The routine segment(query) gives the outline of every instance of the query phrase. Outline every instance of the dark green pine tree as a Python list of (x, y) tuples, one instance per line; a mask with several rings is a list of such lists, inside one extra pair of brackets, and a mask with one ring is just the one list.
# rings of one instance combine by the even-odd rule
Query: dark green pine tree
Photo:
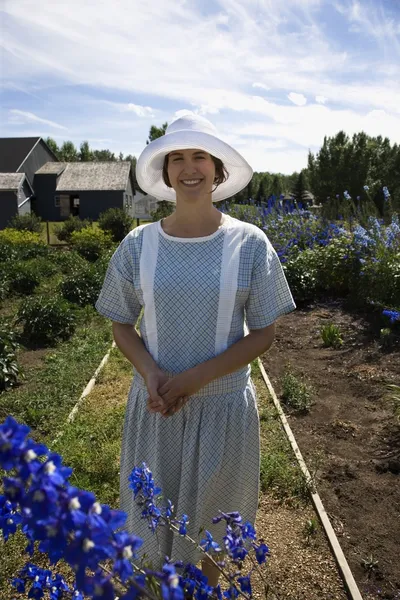
[(292, 190), (292, 196), (299, 206), (300, 202), (303, 208), (307, 208), (309, 201), (306, 186), (307, 185), (305, 176), (303, 170), (302, 170), (299, 175)]

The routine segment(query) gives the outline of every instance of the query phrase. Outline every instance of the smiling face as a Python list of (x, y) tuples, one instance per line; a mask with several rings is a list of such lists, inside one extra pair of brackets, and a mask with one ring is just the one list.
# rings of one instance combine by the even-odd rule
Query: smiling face
[(184, 149), (170, 152), (168, 156), (167, 174), (172, 188), (176, 190), (177, 196), (182, 195), (186, 197), (196, 195), (210, 195), (213, 188), (216, 173), (215, 164), (210, 154), (204, 151), (196, 149)]

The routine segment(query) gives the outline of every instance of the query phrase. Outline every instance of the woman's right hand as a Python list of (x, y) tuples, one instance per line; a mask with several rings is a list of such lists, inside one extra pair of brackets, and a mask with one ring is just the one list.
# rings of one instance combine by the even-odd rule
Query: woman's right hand
[[(158, 394), (158, 390), (169, 380), (169, 375), (160, 369), (149, 372), (144, 378), (149, 395), (147, 407), (150, 412), (163, 412), (165, 408), (165, 404), (163, 398)], [(177, 401), (176, 405), (163, 415), (166, 417), (171, 416), (180, 410), (186, 401), (186, 398), (182, 398)]]

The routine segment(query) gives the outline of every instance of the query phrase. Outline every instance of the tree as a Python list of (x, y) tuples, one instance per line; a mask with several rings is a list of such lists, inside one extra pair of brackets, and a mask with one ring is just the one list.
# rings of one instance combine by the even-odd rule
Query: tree
[(298, 207), (301, 202), (302, 207), (305, 208), (307, 207), (309, 201), (307, 191), (306, 182), (306, 178), (303, 169), (298, 176), (297, 180), (292, 190), (292, 194), (295, 201), (296, 200)]
[(65, 141), (62, 145), (59, 154), (60, 160), (66, 162), (74, 162), (78, 160), (78, 152), (76, 148), (72, 142), (70, 141)]
[(152, 125), (150, 129), (149, 136), (148, 140), (146, 140), (146, 145), (158, 138), (164, 135), (168, 126), (168, 123), (166, 122), (159, 128), (156, 126)]
[(58, 159), (60, 152), (60, 151), (56, 142), (53, 138), (49, 137), (48, 137), (44, 140), (47, 145), (57, 157)]
[(113, 162), (117, 160), (114, 153), (107, 149), (103, 149), (105, 150), (93, 150), (92, 155), (93, 153), (93, 160), (95, 161), (99, 161)]
[(81, 144), (80, 148), (79, 159), (80, 161), (85, 162), (92, 161), (93, 159), (93, 154), (89, 147), (89, 145), (88, 141), (83, 141)]

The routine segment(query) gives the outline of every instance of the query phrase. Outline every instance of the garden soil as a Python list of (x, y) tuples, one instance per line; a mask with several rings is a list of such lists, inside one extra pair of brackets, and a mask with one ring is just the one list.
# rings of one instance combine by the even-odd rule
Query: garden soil
[[(261, 358), (263, 365), (286, 414), (291, 428), (305, 460), (311, 471), (315, 469), (316, 486), (361, 593), (364, 599), (385, 598), (389, 599), (400, 598), (400, 424), (396, 421), (386, 383), (400, 384), (400, 348), (398, 344), (390, 350), (383, 349), (379, 341), (380, 324), (367, 314), (352, 313), (337, 299), (305, 308), (301, 308), (278, 319), (274, 344)], [(307, 412), (296, 412), (282, 401), (282, 376), (287, 368), (302, 381), (313, 387), (311, 409)], [(344, 343), (337, 349), (325, 348), (320, 333), (320, 327), (332, 322), (339, 327)]]

